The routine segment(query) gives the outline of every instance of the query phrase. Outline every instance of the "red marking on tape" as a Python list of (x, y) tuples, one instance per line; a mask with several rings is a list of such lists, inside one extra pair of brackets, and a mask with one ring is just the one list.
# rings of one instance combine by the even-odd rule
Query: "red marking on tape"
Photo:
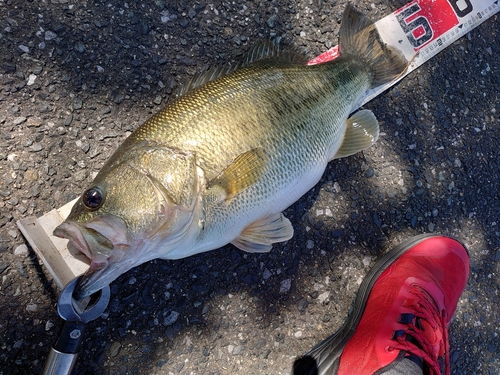
[(340, 56), (340, 51), (339, 46), (336, 46), (319, 55), (308, 62), (308, 65), (312, 65), (321, 64), (335, 59)]

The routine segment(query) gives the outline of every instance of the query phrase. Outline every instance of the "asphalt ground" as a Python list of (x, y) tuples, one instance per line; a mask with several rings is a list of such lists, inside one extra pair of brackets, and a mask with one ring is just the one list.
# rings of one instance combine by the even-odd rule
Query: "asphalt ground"
[[(295, 358), (338, 329), (344, 321), (362, 278), (379, 257), (400, 241), (422, 232), (452, 235), (467, 245), (471, 256), (471, 275), (450, 328), (452, 374), (500, 374), (499, 308), (500, 273), (499, 126), (499, 21), (496, 15), (482, 24), (389, 90), (363, 107), (374, 111), (381, 124), (382, 136), (372, 148), (357, 155), (330, 163), (320, 183), (285, 212), (295, 227), (295, 236), (287, 243), (276, 245), (269, 254), (246, 254), (231, 246), (178, 261), (152, 261), (126, 273), (111, 285), (111, 303), (102, 317), (90, 324), (75, 374), (286, 374)], [(141, 2), (51, 0), (47, 2), (4, 0), (0, 2), (0, 332), (0, 374), (40, 374), (47, 355), (63, 324), (56, 314), (57, 287), (17, 229), (15, 220), (32, 215), (40, 216), (78, 196), (114, 150), (129, 133), (168, 102), (191, 76), (204, 68), (238, 62), (258, 40), (280, 36), (313, 57), (337, 43), (339, 24), (346, 2), (314, 1), (223, 2), (197, 3), (161, 1)], [(357, 2), (353, 5), (373, 19), (379, 19), (405, 3), (400, 1)]]

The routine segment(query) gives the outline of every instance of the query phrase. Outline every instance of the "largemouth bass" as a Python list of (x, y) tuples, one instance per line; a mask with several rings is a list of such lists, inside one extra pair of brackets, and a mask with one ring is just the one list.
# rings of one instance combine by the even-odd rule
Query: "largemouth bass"
[(379, 131), (378, 123), (372, 112), (364, 109), (347, 118), (367, 90), (395, 79), (407, 68), (407, 62), (399, 52), (383, 44), (373, 23), (349, 5), (344, 12), (340, 33), (341, 58), (320, 65), (308, 66), (289, 53), (281, 53), (272, 48), (257, 49), (260, 58), (220, 77), (214, 70), (204, 79), (198, 79), (190, 90), (170, 103), (133, 132), (109, 159), (75, 205), (66, 221), (56, 228), (54, 235), (69, 239), (70, 243), (91, 259), (91, 265), (78, 284), (76, 292), (79, 299), (91, 295), (131, 268), (155, 258), (177, 259), (218, 248), (230, 243), (242, 250), (250, 252), (268, 252), (273, 244), (290, 239), (293, 234), (292, 224), (280, 213), (310, 189), (319, 181), (329, 161), (356, 153), (370, 146), (377, 140)]

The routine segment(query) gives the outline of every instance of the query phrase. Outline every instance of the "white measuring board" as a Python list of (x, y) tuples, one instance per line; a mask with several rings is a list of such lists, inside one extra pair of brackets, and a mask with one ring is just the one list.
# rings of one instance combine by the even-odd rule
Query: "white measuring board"
[[(500, 10), (499, 0), (416, 0), (411, 2), (375, 23), (384, 42), (400, 50), (411, 64), (405, 73), (399, 80), (493, 15)], [(42, 261), (52, 276), (55, 282), (61, 289), (75, 277), (85, 272), (91, 262), (83, 254), (68, 250), (67, 245), (67, 240), (56, 237), (52, 235), (53, 230), (67, 218), (76, 199), (58, 209), (52, 210), (39, 218), (30, 217), (16, 221), (17, 225), (31, 246)], [(310, 65), (322, 63), (333, 59), (339, 56), (339, 50), (338, 46), (329, 50), (310, 61)], [(367, 102), (398, 81), (395, 81), (369, 91), (360, 101), (359, 106)]]
[(66, 284), (76, 277), (85, 272), (90, 265), (90, 261), (85, 255), (74, 250), (70, 251), (67, 246), (68, 240), (57, 237), (52, 235), (53, 230), (64, 221), (70, 212), (77, 199), (76, 199), (57, 209), (52, 210), (39, 218), (33, 217), (28, 217), (17, 221), (17, 225), (35, 252), (41, 260), (53, 278), (58, 287), (62, 290)]

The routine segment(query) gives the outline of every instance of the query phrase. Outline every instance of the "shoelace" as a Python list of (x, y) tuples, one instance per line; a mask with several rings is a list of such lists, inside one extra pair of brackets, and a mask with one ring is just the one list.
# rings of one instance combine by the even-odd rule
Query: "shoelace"
[[(441, 371), (439, 361), (439, 357), (444, 357), (446, 375), (450, 375), (449, 343), (448, 338), (447, 318), (445, 310), (440, 311), (434, 299), (423, 289), (413, 284), (409, 291), (416, 297), (408, 298), (402, 306), (411, 308), (414, 312), (413, 314), (404, 314), (407, 316), (400, 323), (405, 324), (406, 328), (402, 332), (398, 331), (393, 339), (397, 342), (388, 349), (402, 350), (408, 353), (421, 358), (429, 366), (430, 375), (440, 375)], [(442, 337), (439, 344), (439, 350), (437, 351), (419, 323), (417, 318), (427, 322), (437, 334), (441, 333)]]

